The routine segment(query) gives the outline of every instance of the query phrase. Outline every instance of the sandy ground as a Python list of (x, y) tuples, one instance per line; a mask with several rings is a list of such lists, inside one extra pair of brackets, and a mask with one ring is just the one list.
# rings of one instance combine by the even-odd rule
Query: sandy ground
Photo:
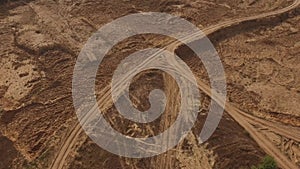
[[(152, 2), (128, 1), (62, 1), (38, 0), (40, 1), (23, 1), (3, 2), (0, 6), (0, 116), (1, 136), (0, 143), (4, 153), (0, 157), (1, 163), (0, 168), (50, 168), (127, 168), (248, 168), (259, 163), (266, 153), (278, 153), (286, 159), (285, 164), (300, 165), (300, 147), (298, 130), (300, 126), (299, 104), (300, 100), (299, 59), (299, 44), (300, 28), (299, 8), (273, 18), (258, 19), (253, 22), (246, 22), (217, 31), (213, 29), (215, 25), (228, 20), (260, 15), (288, 7), (293, 1), (278, 0), (274, 1), (245, 0), (209, 1), (162, 1), (156, 0)], [(208, 93), (203, 92), (203, 109), (199, 110), (200, 114), (198, 121), (193, 130), (186, 139), (173, 149), (156, 157), (139, 160), (124, 158), (111, 154), (100, 148), (85, 135), (78, 124), (72, 103), (71, 90), (71, 83), (73, 68), (80, 49), (90, 35), (104, 24), (118, 17), (142, 11), (160, 11), (183, 17), (203, 29), (212, 27), (209, 37), (219, 53), (225, 68), (228, 85), (228, 101), (230, 105), (213, 137), (205, 144), (199, 146), (195, 138), (205, 119), (210, 98)], [(100, 101), (109, 83), (114, 70), (120, 61), (133, 52), (143, 48), (157, 46), (161, 48), (173, 40), (165, 37), (150, 35), (144, 35), (131, 38), (119, 44), (106, 57), (98, 72), (96, 90)], [(121, 117), (108, 99), (107, 104), (102, 105), (111, 116), (106, 117), (118, 131), (133, 136), (145, 136), (154, 135), (166, 129), (176, 119), (176, 107), (178, 103), (171, 103), (164, 115), (150, 125), (135, 124)], [(177, 98), (173, 81), (160, 71), (152, 70), (136, 77), (131, 86), (131, 100), (141, 110), (149, 108), (147, 97), (152, 88), (160, 88), (166, 91), (171, 98)], [(198, 77), (207, 85), (207, 75), (200, 62), (187, 51), (180, 48), (177, 51)], [(231, 115), (238, 112), (233, 107), (250, 115), (256, 119), (243, 117), (239, 120)], [(271, 151), (265, 149), (271, 146)], [(257, 138), (262, 138), (259, 142)]]

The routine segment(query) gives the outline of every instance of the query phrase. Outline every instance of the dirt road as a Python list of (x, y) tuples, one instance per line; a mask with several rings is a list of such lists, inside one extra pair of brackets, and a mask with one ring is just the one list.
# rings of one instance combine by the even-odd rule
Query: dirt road
[[(300, 132), (294, 129), (292, 133), (290, 129), (288, 132), (282, 128), (283, 126), (273, 124), (264, 120), (254, 117), (240, 110), (231, 104), (227, 102), (225, 106), (225, 111), (236, 121), (243, 127), (258, 144), (264, 150), (269, 154), (274, 157), (277, 162), (282, 168), (293, 169), (299, 168), (292, 162), (287, 158), (287, 156), (280, 152), (280, 150), (276, 147), (261, 133), (251, 124), (262, 124), (266, 126), (270, 130), (274, 132), (295, 140), (295, 141), (299, 141)], [(213, 99), (221, 105), (224, 101), (216, 92), (213, 96), (209, 86), (202, 82), (201, 80), (197, 79), (198, 85), (201, 90), (202, 91)], [(180, 66), (175, 59), (170, 59), (170, 64), (172, 64), (178, 68), (180, 68)], [(186, 76), (186, 78), (192, 81), (191, 78)], [(167, 81), (164, 83), (168, 83)], [(184, 69), (181, 70), (184, 71)]]
[[(262, 121), (245, 116), (243, 112), (235, 108), (227, 102), (226, 106), (226, 110), (240, 125), (244, 127), (257, 142), (266, 152), (275, 157), (279, 165), (283, 168), (299, 168), (293, 164), (275, 147), (261, 134), (255, 130), (255, 128), (248, 123), (251, 122), (259, 123)], [(78, 122), (73, 129), (71, 133), (69, 133), (67, 138), (62, 145), (59, 151), (50, 168), (53, 169), (59, 169), (63, 168), (66, 159), (69, 153), (76, 142), (78, 136), (82, 131), (81, 127)], [(210, 34), (216, 31), (226, 27), (246, 21), (253, 20), (283, 13), (295, 8), (300, 4), (300, 0), (296, 0), (293, 4), (285, 8), (263, 14), (258, 15), (249, 17), (242, 18), (229, 20), (209, 27), (203, 30), (206, 35)], [(63, 22), (59, 22), (60, 18), (57, 14), (53, 13), (49, 10), (47, 14), (42, 14), (48, 9), (41, 9), (42, 7), (35, 4), (31, 3), (31, 7), (37, 14), (41, 19), (47, 21), (46, 24), (53, 27), (53, 31), (58, 32), (57, 25), (61, 26), (62, 28), (66, 27)], [(102, 91), (103, 96), (99, 101), (102, 107), (109, 107), (112, 103), (110, 97), (109, 99), (110, 86), (106, 86)], [(204, 91), (207, 95), (211, 96), (210, 88), (201, 81), (199, 88)], [(284, 133), (286, 136), (293, 137), (296, 135), (292, 136), (290, 134), (278, 129), (279, 125), (273, 128), (280, 134)], [(179, 43), (176, 42), (169, 45), (168, 48), (174, 50), (178, 47)], [(81, 45), (75, 42), (69, 41), (69, 45), (71, 50), (76, 48), (73, 46)], [(92, 110), (88, 113), (85, 119), (89, 118), (98, 107), (94, 106)], [(195, 35), (191, 35), (187, 40), (191, 39), (200, 38), (202, 37), (195, 37)], [(145, 64), (155, 57), (154, 56), (145, 61)], [(64, 34), (63, 37), (68, 40), (68, 34)], [(294, 139), (299, 139), (297, 135)], [(45, 16), (47, 15), (47, 19)], [(130, 74), (131, 72), (127, 72)]]

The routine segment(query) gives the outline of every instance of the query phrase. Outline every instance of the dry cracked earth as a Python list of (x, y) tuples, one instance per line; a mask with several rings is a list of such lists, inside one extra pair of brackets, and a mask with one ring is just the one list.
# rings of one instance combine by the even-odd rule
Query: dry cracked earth
[[(259, 164), (267, 154), (272, 156), (280, 168), (300, 168), (300, 6), (298, 0), (154, 0), (150, 1), (124, 0), (99, 1), (93, 0), (0, 0), (0, 169), (103, 169), (117, 168), (140, 169), (148, 168), (205, 169), (250, 168)], [(184, 18), (203, 30), (213, 30), (205, 32), (218, 52), (226, 73), (227, 91), (226, 108), (218, 128), (209, 140), (200, 145), (196, 138), (200, 132), (206, 118), (211, 100), (211, 94), (201, 90), (201, 106), (196, 124), (188, 134), (177, 146), (162, 154), (152, 157), (140, 159), (126, 158), (115, 155), (101, 148), (90, 139), (80, 127), (73, 104), (72, 95), (72, 75), (78, 54), (90, 36), (104, 25), (122, 16), (141, 12), (164, 12)], [(113, 105), (109, 88), (114, 71), (124, 58), (134, 52), (151, 47), (163, 48), (173, 42), (173, 38), (152, 34), (145, 34), (128, 38), (114, 46), (105, 57), (98, 70), (95, 87), (96, 96), (99, 101), (107, 93), (109, 97), (99, 107), (103, 112), (105, 118), (113, 128), (123, 134), (134, 137), (147, 137), (156, 135), (165, 130), (177, 119), (180, 102), (179, 88), (174, 79), (163, 71), (154, 69), (141, 72), (132, 79), (130, 86), (130, 99), (137, 109), (144, 111), (150, 108), (149, 93), (154, 89), (162, 89), (168, 98), (165, 111), (159, 118), (149, 124), (135, 123), (121, 116)], [(201, 61), (184, 45), (177, 45), (175, 52), (191, 69), (202, 87), (210, 85), (207, 73)], [(251, 19), (250, 16), (258, 16)]]

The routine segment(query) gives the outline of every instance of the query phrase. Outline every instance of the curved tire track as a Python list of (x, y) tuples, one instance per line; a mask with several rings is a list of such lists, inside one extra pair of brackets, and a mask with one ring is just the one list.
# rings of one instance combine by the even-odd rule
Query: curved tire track
[[(267, 140), (250, 125), (245, 118), (248, 118), (239, 113), (243, 112), (239, 110), (228, 104), (226, 106), (226, 111), (243, 127), (244, 127), (257, 142), (266, 152), (274, 156), (279, 164), (282, 168), (297, 169), (298, 167), (288, 161), (285, 156), (284, 156), (275, 148), (271, 146), (265, 146), (271, 143)], [(69, 153), (72, 149), (76, 142), (76, 140), (82, 131), (81, 126), (78, 121), (77, 123), (73, 128), (72, 132), (68, 134), (66, 139), (62, 145), (57, 155), (49, 168), (52, 169), (62, 169), (65, 161)], [(202, 31), (207, 35), (226, 27), (246, 21), (249, 21), (271, 16), (284, 13), (289, 11), (295, 8), (300, 4), (300, 0), (295, 0), (290, 6), (275, 11), (262, 14), (254, 16), (235, 19), (230, 20), (208, 27)], [(106, 107), (110, 105), (111, 101), (109, 91), (110, 93), (110, 87), (108, 86), (102, 90), (103, 96), (99, 101), (102, 107)], [(203, 83), (199, 83), (202, 84), (198, 87), (203, 91), (210, 96), (211, 96), (210, 88)], [(169, 44), (167, 48), (173, 51), (181, 44), (178, 42), (174, 42)], [(84, 118), (85, 119), (89, 118), (98, 107), (95, 105)], [(190, 36), (185, 39), (190, 40), (197, 38), (201, 38), (194, 35)], [(151, 61), (155, 56), (148, 58), (144, 63)], [(59, 22), (54, 19), (52, 24)], [(34, 4), (31, 4), (34, 10)], [(127, 72), (130, 74), (131, 72)], [(284, 133), (290, 135), (290, 134)]]

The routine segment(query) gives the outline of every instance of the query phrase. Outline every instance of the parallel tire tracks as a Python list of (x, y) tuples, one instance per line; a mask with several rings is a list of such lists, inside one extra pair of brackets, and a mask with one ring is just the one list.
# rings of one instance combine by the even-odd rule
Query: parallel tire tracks
[[(226, 110), (233, 118), (239, 122), (241, 126), (245, 128), (258, 143), (263, 148), (264, 148), (266, 152), (271, 154), (275, 156), (281, 167), (290, 169), (294, 168), (298, 168), (281, 156), (283, 156), (275, 147), (265, 146), (269, 144), (267, 140), (262, 138), (261, 134), (254, 130), (253, 127), (246, 121), (250, 121), (251, 117), (247, 117), (243, 115), (243, 112), (235, 108), (227, 103), (226, 106)], [(64, 165), (66, 159), (73, 146), (74, 146), (79, 135), (83, 131), (78, 121), (71, 132), (68, 135), (66, 139), (62, 144), (61, 148), (60, 148), (58, 153), (50, 166), (50, 169), (62, 169)], [(238, 24), (245, 21), (249, 21), (280, 14), (287, 12), (295, 8), (300, 4), (300, 0), (295, 0), (290, 6), (271, 12), (266, 13), (254, 16), (235, 19), (230, 20), (208, 27), (202, 31), (207, 35), (222, 29), (223, 28), (229, 27), (234, 24)], [(103, 95), (104, 96), (100, 98), (99, 102), (101, 106), (108, 107), (112, 104), (111, 101), (109, 92), (111, 91), (108, 85), (102, 91)], [(210, 96), (210, 88), (203, 83), (198, 87), (202, 90), (206, 90), (204, 92)], [(169, 44), (167, 48), (174, 50), (181, 44), (177, 42), (172, 42), (174, 43)], [(95, 105), (84, 118), (85, 119), (89, 118), (98, 107)], [(198, 35), (192, 35), (188, 37), (187, 36), (187, 40), (191, 39), (192, 40), (196, 38), (202, 38), (200, 37), (195, 37)], [(152, 60), (154, 56), (144, 61), (146, 63)], [(57, 24), (57, 20), (53, 19), (52, 22)], [(276, 130), (282, 134), (282, 131), (278, 130), (278, 126)], [(283, 133), (288, 136), (292, 134)], [(49, 15), (55, 16), (54, 12), (53, 14)], [(298, 135), (296, 139), (299, 139)], [(34, 6), (33, 2), (31, 5)], [(128, 72), (129, 74), (132, 72)]]
[[(295, 133), (288, 132), (281, 128), (283, 126), (278, 126), (269, 122), (250, 115), (242, 111), (235, 107), (231, 104), (227, 102), (225, 106), (225, 110), (235, 121), (239, 123), (239, 125), (243, 127), (257, 143), (257, 144), (269, 154), (274, 157), (277, 162), (282, 168), (291, 169), (298, 169), (298, 166), (297, 166), (293, 163), (272, 144), (263, 134), (256, 130), (254, 126), (251, 124), (261, 124), (265, 126), (270, 130), (274, 132), (282, 135), (288, 138), (295, 139), (293, 140), (298, 141), (300, 135), (299, 131), (295, 130), (294, 131)], [(218, 103), (222, 103), (221, 97), (220, 97), (215, 92), (214, 98), (209, 87), (209, 86), (198, 80), (199, 88), (206, 94), (212, 98)]]

